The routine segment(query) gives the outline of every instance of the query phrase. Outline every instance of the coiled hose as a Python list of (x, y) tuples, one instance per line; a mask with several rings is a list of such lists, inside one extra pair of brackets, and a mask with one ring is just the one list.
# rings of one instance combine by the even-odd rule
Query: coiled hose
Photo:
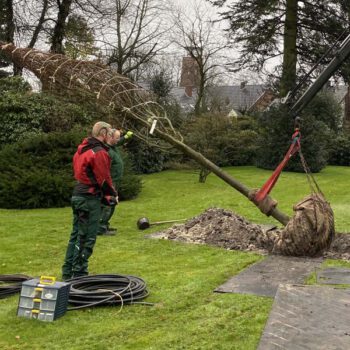
[(138, 302), (148, 296), (148, 294), (145, 281), (138, 277), (127, 275), (104, 274), (102, 275), (89, 275), (75, 278), (65, 281), (70, 284), (69, 303), (75, 305), (67, 310), (73, 310), (100, 305), (120, 305), (140, 303), (147, 305), (154, 305), (150, 303)]
[[(70, 284), (69, 303), (74, 305), (67, 310), (74, 310), (101, 305), (102, 306), (133, 304), (153, 305), (153, 303), (139, 302), (143, 299), (147, 297), (149, 293), (144, 280), (138, 277), (127, 275), (104, 274), (102, 275), (89, 275), (70, 279), (65, 282)], [(0, 286), (0, 299), (17, 293), (21, 291), (22, 282), (34, 278), (26, 275), (0, 275), (0, 282), (13, 283), (12, 285)]]
[(29, 276), (20, 274), (14, 274), (10, 275), (0, 275), (0, 299), (2, 299), (12, 295), (20, 292), (21, 290), (22, 282), (26, 281), (33, 278)]

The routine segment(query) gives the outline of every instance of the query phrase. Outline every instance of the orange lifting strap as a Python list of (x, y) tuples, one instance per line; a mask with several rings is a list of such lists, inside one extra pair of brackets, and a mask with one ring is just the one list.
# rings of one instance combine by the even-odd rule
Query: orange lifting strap
[(287, 152), (284, 158), (274, 171), (270, 178), (266, 182), (256, 194), (254, 198), (256, 202), (260, 202), (265, 199), (268, 194), (270, 193), (277, 181), (281, 172), (287, 164), (290, 158), (297, 152), (298, 152), (301, 146), (300, 144), (301, 134), (299, 128), (300, 127), (296, 127), (294, 132), (292, 136), (292, 143)]

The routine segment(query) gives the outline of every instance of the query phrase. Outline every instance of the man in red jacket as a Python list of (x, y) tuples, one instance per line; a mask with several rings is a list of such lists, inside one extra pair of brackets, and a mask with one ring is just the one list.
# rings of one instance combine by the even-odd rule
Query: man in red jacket
[(83, 276), (88, 274), (88, 260), (93, 251), (99, 226), (99, 222), (101, 211), (101, 201), (109, 205), (115, 205), (117, 202), (117, 191), (113, 186), (110, 171), (110, 158), (107, 143), (112, 136), (111, 126), (104, 122), (97, 122), (94, 126), (92, 132), (92, 137), (86, 138), (79, 146), (73, 158), (73, 162), (74, 176), (77, 182), (74, 188), (71, 202), (73, 211), (73, 227), (68, 244), (64, 263), (62, 267), (62, 278), (66, 280), (73, 277)]

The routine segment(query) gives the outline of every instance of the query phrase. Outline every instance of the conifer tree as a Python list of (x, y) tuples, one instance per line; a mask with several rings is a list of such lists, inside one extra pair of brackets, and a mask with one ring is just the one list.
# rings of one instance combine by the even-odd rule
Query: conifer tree
[[(230, 26), (228, 30), (233, 43), (241, 49), (239, 58), (237, 62), (240, 68), (246, 67), (260, 72), (268, 62), (277, 57), (282, 57), (282, 66), (276, 68), (275, 76), (280, 78), (279, 90), (282, 97), (297, 84), (297, 69), (302, 73), (308, 70), (311, 65), (318, 61), (349, 24), (349, 5), (347, 0), (299, 0), (240, 0), (236, 1), (230, 0), (210, 1), (219, 8), (226, 4), (226, 10), (221, 12), (222, 19), (229, 21)], [(320, 63), (327, 64), (327, 58)]]

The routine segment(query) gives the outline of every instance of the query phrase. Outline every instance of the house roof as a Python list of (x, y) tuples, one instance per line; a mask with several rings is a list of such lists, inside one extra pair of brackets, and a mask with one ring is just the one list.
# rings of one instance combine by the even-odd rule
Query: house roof
[(262, 85), (246, 85), (240, 86), (215, 86), (208, 89), (209, 95), (213, 98), (219, 98), (226, 105), (231, 107), (238, 111), (247, 109), (254, 104), (254, 103), (262, 94), (265, 90), (265, 87)]
[(194, 110), (195, 105), (197, 96), (196, 89), (193, 89), (193, 93), (192, 96), (190, 96), (186, 95), (185, 90), (184, 88), (179, 87), (175, 87), (171, 89), (170, 94), (180, 105), (183, 111), (186, 112), (190, 112)]
[[(244, 87), (238, 86), (215, 86), (208, 88), (208, 96), (209, 100), (215, 100), (223, 104), (224, 107), (228, 109), (234, 109), (238, 111), (248, 109), (261, 95), (264, 92), (265, 88), (263, 85), (245, 85)], [(193, 89), (193, 93), (191, 97), (186, 95), (184, 88), (176, 87), (171, 90), (171, 94), (177, 101), (180, 105), (184, 111), (188, 112), (194, 109), (195, 104), (197, 95), (196, 90), (197, 89)]]
[[(213, 101), (214, 99), (218, 103), (222, 103), (224, 109), (239, 111), (247, 110), (255, 104), (258, 100), (268, 89), (263, 85), (249, 85), (213, 86), (208, 88), (208, 99)], [(170, 94), (180, 105), (183, 111), (187, 113), (194, 110), (197, 94), (195, 87), (191, 96), (186, 95), (184, 87), (175, 87), (171, 89)], [(342, 102), (347, 92), (347, 86), (341, 85), (333, 89), (337, 101)], [(144, 82), (139, 82), (140, 86), (148, 90), (149, 88), (149, 84)]]

